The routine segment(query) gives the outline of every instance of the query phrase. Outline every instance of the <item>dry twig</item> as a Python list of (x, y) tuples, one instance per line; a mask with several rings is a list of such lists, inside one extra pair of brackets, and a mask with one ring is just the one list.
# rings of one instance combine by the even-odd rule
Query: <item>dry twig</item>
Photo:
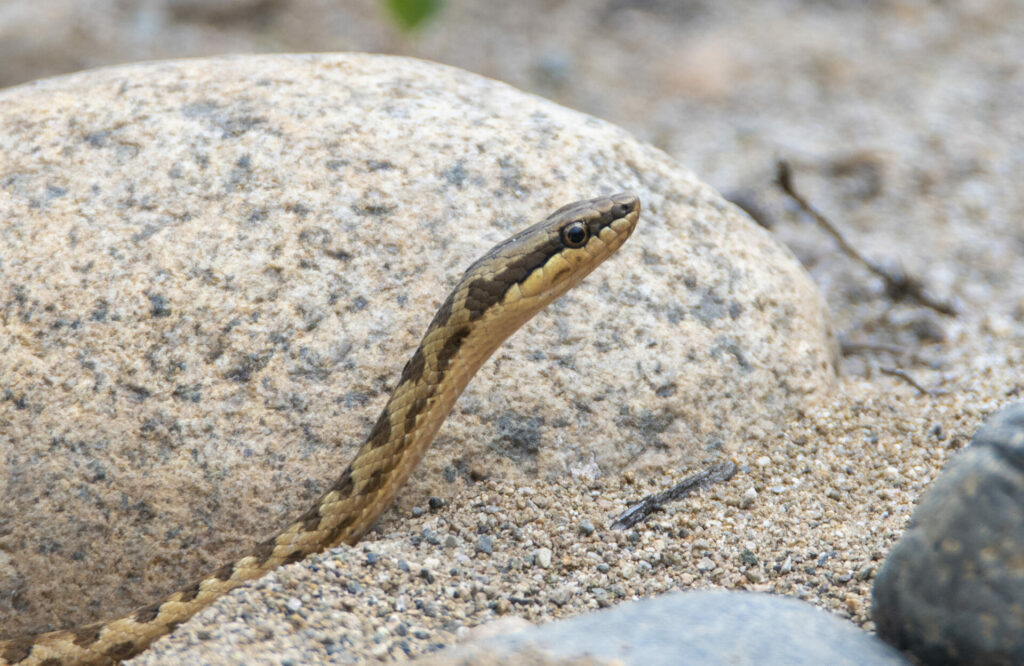
[(619, 515), (612, 524), (612, 529), (620, 530), (627, 529), (646, 519), (653, 512), (660, 509), (665, 503), (682, 498), (694, 491), (706, 488), (716, 483), (728, 480), (736, 473), (736, 465), (732, 461), (714, 465), (707, 469), (684, 479), (673, 487), (666, 491), (648, 496)]
[(814, 208), (795, 188), (792, 175), (792, 169), (787, 161), (780, 159), (777, 163), (777, 181), (782, 190), (790, 197), (828, 233), (832, 236), (844, 253), (863, 265), (870, 271), (883, 279), (888, 295), (894, 300), (909, 299), (946, 315), (954, 316), (958, 313), (952, 304), (932, 298), (925, 290), (921, 281), (915, 277), (908, 275), (897, 269), (887, 269), (866, 258), (846, 240), (834, 225), (821, 213)]
[(944, 391), (936, 389), (929, 390), (925, 388), (908, 373), (904, 370), (897, 368), (879, 366), (878, 370), (883, 374), (899, 378), (903, 380), (924, 395), (933, 396), (939, 395)]

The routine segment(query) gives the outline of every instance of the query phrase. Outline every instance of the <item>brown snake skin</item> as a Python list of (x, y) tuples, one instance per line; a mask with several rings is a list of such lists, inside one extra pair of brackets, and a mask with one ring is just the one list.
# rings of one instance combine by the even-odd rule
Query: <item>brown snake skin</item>
[(506, 338), (539, 311), (574, 286), (625, 242), (637, 224), (641, 204), (635, 195), (624, 193), (568, 204), (540, 222), (502, 242), (470, 266), (435, 315), (374, 427), (350, 464), (315, 505), (276, 536), (255, 546), (247, 555), (220, 568), (157, 603), (141, 608), (121, 618), (72, 629), (0, 641), (0, 664), (110, 664), (131, 657), (234, 588), (281, 565), (291, 563), (341, 543), (356, 544), (405, 483), (471, 378)]

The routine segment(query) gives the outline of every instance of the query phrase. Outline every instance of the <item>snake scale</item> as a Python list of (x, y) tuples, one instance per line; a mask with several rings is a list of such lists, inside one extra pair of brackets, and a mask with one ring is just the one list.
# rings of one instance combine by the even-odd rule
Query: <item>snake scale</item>
[(315, 505), (275, 536), (255, 546), (248, 554), (216, 570), (157, 603), (143, 607), (119, 619), (37, 635), (0, 640), (0, 665), (110, 664), (131, 657), (229, 591), (281, 565), (291, 563), (341, 543), (355, 545), (368, 530), (410, 476), (470, 379), (506, 338), (546, 306), (574, 286), (629, 239), (640, 215), (640, 201), (634, 194), (624, 193), (567, 204), (540, 222), (501, 242), (469, 267), (434, 316), (382, 412), (355, 457)]

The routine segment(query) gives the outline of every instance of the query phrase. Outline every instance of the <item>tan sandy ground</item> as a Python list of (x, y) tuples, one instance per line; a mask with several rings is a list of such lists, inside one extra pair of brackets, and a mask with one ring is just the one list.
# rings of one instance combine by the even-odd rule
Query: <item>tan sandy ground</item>
[[(987, 392), (971, 379), (946, 382), (947, 396), (925, 398), (909, 387), (895, 386), (884, 396), (869, 382), (851, 379), (843, 383), (842, 396), (737, 457), (742, 471), (730, 481), (700, 495), (680, 501), (631, 531), (608, 530), (609, 519), (642, 495), (666, 489), (691, 470), (664, 470), (664, 475), (517, 489), (495, 477), (452, 493), (442, 509), (417, 517), (392, 511), (362, 545), (315, 558), (313, 568), (335, 571), (339, 583), (330, 589), (312, 583), (307, 565), (290, 565), (189, 622), (172, 643), (199, 649), (191, 658), (244, 660), (273, 653), (273, 659), (323, 659), (342, 646), (355, 657), (416, 655), (455, 642), (473, 626), (512, 614), (536, 622), (607, 606), (618, 601), (679, 589), (726, 587), (781, 593), (805, 599), (871, 629), (869, 596), (874, 573), (913, 509), (914, 502), (951, 454), (961, 447), (985, 414), (1006, 401), (1006, 391)], [(156, 663), (169, 658), (162, 643), (141, 659)], [(479, 553), (480, 536), (492, 537), (492, 554)], [(1006, 367), (989, 374), (1015, 386)], [(247, 641), (270, 638), (248, 652)]]

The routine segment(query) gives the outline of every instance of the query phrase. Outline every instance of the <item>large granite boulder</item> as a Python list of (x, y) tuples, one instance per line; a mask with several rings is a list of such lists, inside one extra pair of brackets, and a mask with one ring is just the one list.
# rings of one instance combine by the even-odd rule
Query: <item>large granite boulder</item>
[(406, 59), (361, 54), (227, 58), (156, 63), (97, 70), (0, 91), (0, 625), (9, 634), (98, 619), (147, 603), (262, 539), (306, 507), (339, 472), (366, 433), (428, 321), (461, 271), (492, 244), (569, 201), (621, 190), (637, 191), (646, 206), (637, 233), (617, 256), (513, 338), (473, 381), (405, 495), (417, 503), (455, 479), (486, 474), (524, 480), (585, 479), (663, 464), (681, 465), (763, 436), (831, 386), (833, 346), (820, 296), (795, 259), (769, 235), (678, 164), (614, 126), (463, 71)]

